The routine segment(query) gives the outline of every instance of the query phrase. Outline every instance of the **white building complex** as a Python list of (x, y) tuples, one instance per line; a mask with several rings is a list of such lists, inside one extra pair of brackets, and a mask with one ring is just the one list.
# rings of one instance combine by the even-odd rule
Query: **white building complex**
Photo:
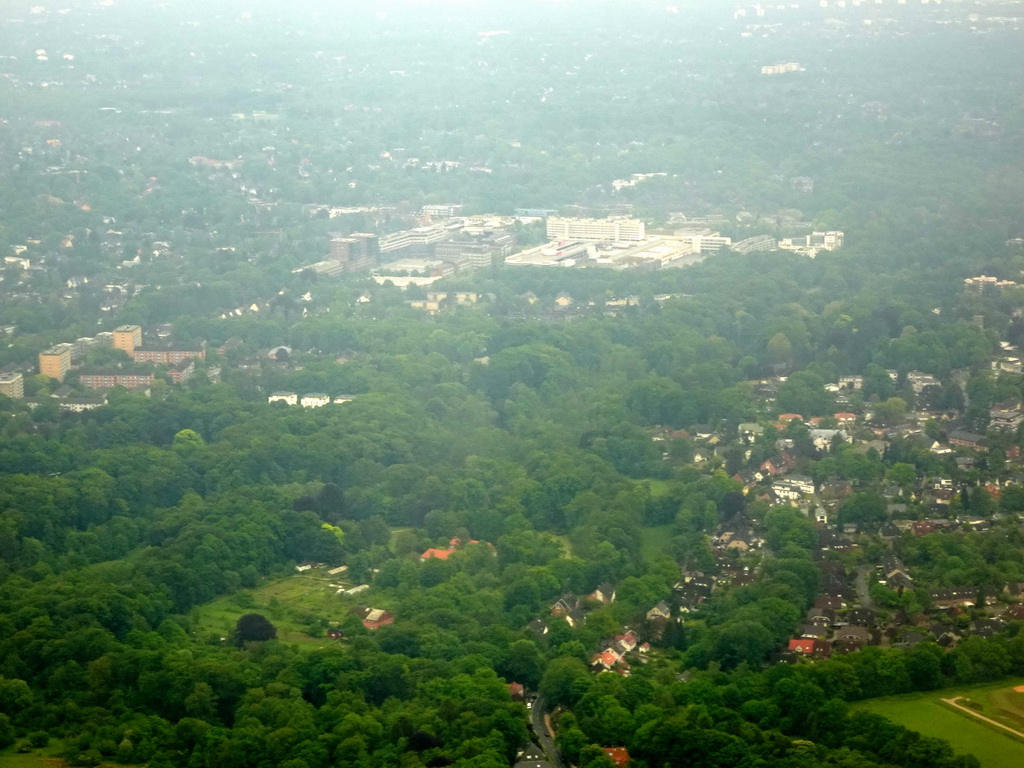
[(626, 241), (641, 241), (645, 239), (645, 223), (639, 219), (621, 218), (597, 219), (550, 217), (547, 221), (547, 237), (552, 240), (603, 241), (621, 242)]

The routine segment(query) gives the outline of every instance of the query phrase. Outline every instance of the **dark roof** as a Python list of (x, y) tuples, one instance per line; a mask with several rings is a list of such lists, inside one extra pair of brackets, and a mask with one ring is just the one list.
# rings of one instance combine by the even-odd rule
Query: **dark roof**
[(524, 749), (517, 757), (515, 768), (554, 768), (553, 764), (549, 761), (543, 751), (535, 744), (531, 742)]

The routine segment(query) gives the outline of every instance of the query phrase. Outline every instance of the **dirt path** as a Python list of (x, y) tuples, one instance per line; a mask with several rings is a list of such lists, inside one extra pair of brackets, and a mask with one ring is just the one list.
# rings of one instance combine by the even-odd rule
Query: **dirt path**
[(944, 698), (940, 700), (976, 718), (1007, 731), (1024, 741), (1024, 733), (1002, 724), (968, 708), (957, 702), (964, 697), (959, 696), (952, 698)]

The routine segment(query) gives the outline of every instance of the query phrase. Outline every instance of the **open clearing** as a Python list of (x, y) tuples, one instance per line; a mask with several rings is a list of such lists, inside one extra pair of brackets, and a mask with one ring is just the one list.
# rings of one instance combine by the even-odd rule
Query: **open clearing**
[(1024, 763), (1024, 741), (1018, 739), (1005, 730), (943, 703), (942, 699), (953, 699), (977, 714), (1015, 730), (1024, 730), (1024, 692), (1019, 680), (985, 685), (961, 687), (937, 691), (876, 699), (856, 704), (855, 709), (871, 711), (926, 736), (941, 738), (949, 742), (956, 751), (974, 754), (985, 768), (1017, 768)]
[[(0, 768), (67, 768), (67, 762), (56, 756), (63, 750), (63, 742), (59, 739), (51, 739), (50, 743), (45, 748), (34, 749), (30, 752), (22, 753), (16, 752), (14, 746), (0, 751)], [(96, 768), (134, 768), (131, 766), (108, 763), (102, 763)]]
[(353, 585), (328, 575), (325, 569), (315, 569), (308, 572), (272, 581), (251, 590), (243, 590), (197, 607), (192, 615), (197, 637), (229, 637), (240, 615), (253, 612), (264, 614), (278, 628), (278, 639), (322, 647), (334, 642), (323, 637), (314, 637), (309, 634), (311, 618), (332, 623), (340, 622), (352, 606), (359, 604), (360, 596), (346, 596), (338, 593), (339, 586), (349, 587)]
[(650, 564), (656, 561), (660, 556), (669, 552), (672, 544), (672, 524), (641, 528), (641, 551), (644, 561)]

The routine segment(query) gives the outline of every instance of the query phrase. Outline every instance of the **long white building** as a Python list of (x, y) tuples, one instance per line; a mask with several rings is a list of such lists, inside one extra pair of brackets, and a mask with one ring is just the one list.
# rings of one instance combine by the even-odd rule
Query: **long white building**
[(615, 242), (630, 241), (641, 241), (645, 239), (645, 223), (639, 219), (621, 218), (595, 219), (550, 217), (547, 221), (547, 237), (552, 240), (611, 241)]

